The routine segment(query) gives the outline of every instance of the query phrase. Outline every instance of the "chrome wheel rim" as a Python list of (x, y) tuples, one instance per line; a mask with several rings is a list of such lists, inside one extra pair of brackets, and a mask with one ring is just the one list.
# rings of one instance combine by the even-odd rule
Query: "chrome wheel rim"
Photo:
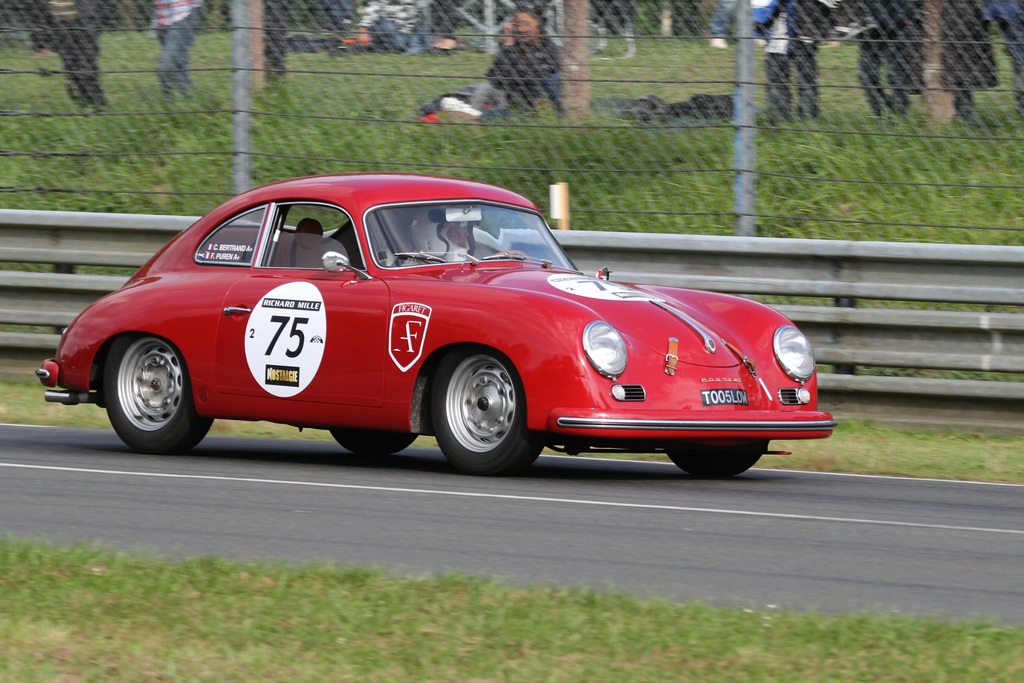
[(477, 355), (463, 360), (450, 379), (446, 400), (446, 410), (452, 434), (461, 446), (473, 452), (486, 452), (494, 449), (507, 436), (515, 416), (515, 391), (511, 377), (504, 367), (494, 359), (485, 355)]
[(137, 428), (147, 431), (155, 431), (166, 425), (175, 415), (181, 403), (183, 380), (183, 370), (177, 354), (166, 344), (156, 339), (149, 338), (139, 340), (132, 344), (123, 357), (116, 389), (120, 405), (124, 410), (126, 418)]

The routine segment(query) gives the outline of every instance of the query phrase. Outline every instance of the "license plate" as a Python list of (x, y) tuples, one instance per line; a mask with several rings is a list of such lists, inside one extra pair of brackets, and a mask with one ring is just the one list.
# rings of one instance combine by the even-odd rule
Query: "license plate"
[(748, 405), (748, 399), (746, 390), (736, 389), (710, 389), (708, 390), (701, 390), (701, 400), (703, 406), (738, 405)]

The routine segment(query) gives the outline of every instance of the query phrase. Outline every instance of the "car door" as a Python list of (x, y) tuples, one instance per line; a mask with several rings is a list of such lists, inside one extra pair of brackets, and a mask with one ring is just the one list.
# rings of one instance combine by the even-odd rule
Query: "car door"
[[(231, 286), (226, 294), (217, 337), (217, 388), (220, 393), (347, 405), (377, 407), (383, 404), (383, 375), (387, 346), (386, 336), (388, 289), (379, 279), (364, 279), (351, 270), (328, 272), (321, 267), (303, 266), (303, 259), (290, 258), (298, 224), (314, 217), (328, 228), (323, 248), (330, 251), (359, 249), (354, 233), (340, 235), (334, 225), (351, 228), (351, 221), (339, 208), (306, 202), (274, 205), (266, 240), (256, 266)], [(348, 258), (361, 265), (358, 251)]]

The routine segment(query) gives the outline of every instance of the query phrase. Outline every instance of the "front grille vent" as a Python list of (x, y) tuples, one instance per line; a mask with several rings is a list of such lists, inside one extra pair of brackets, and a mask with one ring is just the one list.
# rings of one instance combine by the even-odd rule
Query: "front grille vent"
[(632, 384), (624, 385), (619, 384), (612, 387), (612, 394), (617, 400), (629, 402), (638, 402), (646, 400), (646, 393), (645, 388), (641, 385)]
[(783, 387), (785, 388), (780, 388), (778, 393), (780, 402), (784, 405), (800, 405), (803, 403), (799, 396), (800, 389), (792, 387)]

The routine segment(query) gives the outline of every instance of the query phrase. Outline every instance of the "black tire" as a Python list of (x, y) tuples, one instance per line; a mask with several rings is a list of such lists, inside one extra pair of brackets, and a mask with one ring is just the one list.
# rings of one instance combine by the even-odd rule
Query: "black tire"
[(378, 455), (385, 456), (394, 454), (403, 450), (413, 443), (418, 435), (414, 434), (371, 430), (334, 428), (330, 430), (332, 436), (345, 449), (359, 456)]
[(767, 451), (768, 441), (729, 447), (701, 447), (692, 449), (668, 451), (668, 456), (680, 469), (694, 476), (712, 478), (725, 478), (743, 473), (757, 463), (763, 453)]
[(444, 356), (438, 367), (431, 392), (431, 406), (436, 440), (443, 454), (456, 469), (467, 474), (497, 476), (516, 474), (525, 470), (537, 459), (543, 447), (543, 438), (526, 430), (526, 403), (521, 381), (509, 360), (488, 349), (467, 349)]
[(196, 413), (187, 368), (179, 350), (164, 340), (153, 336), (125, 337), (117, 338), (110, 349), (103, 373), (103, 392), (109, 421), (120, 439), (134, 451), (150, 454), (166, 454), (187, 452), (202, 440), (212, 424), (213, 420), (199, 417)]

